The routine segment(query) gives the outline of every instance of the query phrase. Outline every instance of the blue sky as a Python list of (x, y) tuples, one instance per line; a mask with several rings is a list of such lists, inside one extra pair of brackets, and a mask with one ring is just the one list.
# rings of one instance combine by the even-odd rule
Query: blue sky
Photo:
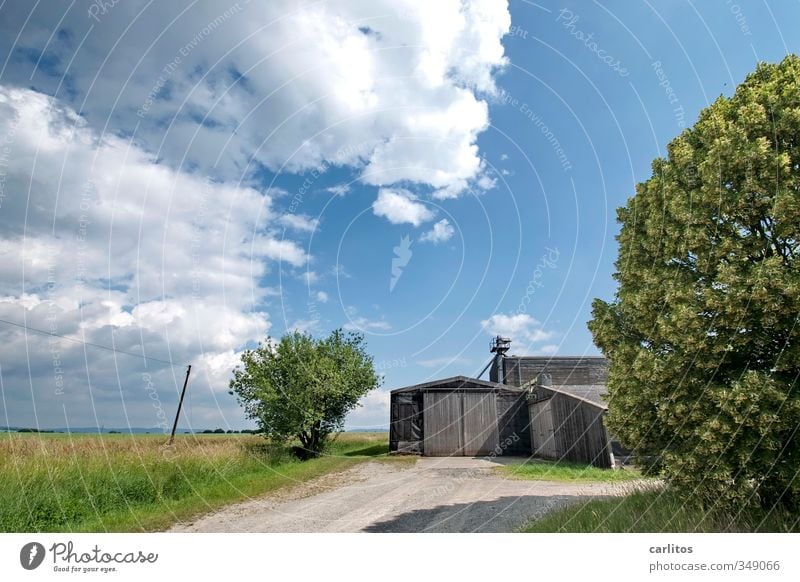
[[(362, 331), (386, 382), (348, 421), (350, 428), (387, 425), (387, 390), (440, 377), (478, 372), (489, 359), (488, 340), (494, 332), (511, 336), (516, 354), (598, 354), (586, 327), (592, 298), (614, 295), (615, 211), (650, 174), (651, 161), (719, 95), (729, 95), (760, 60), (773, 62), (800, 49), (800, 2), (675, 2), (510, 2), (424, 4), (385, 3), (236, 4), (179, 2), (157, 8), (132, 1), (106, 8), (80, 1), (68, 11), (58, 3), (7, 2), (2, 9), (0, 122), (8, 139), (3, 159), (2, 251), (8, 259), (0, 280), (0, 317), (70, 337), (197, 366), (187, 420), (199, 428), (248, 426), (225, 386), (239, 351), (261, 338), (299, 328), (320, 335), (340, 326)], [(49, 426), (158, 426), (174, 409), (182, 369), (49, 338), (6, 325), (0, 328), (8, 348), (0, 359), (4, 399), (0, 423)]]

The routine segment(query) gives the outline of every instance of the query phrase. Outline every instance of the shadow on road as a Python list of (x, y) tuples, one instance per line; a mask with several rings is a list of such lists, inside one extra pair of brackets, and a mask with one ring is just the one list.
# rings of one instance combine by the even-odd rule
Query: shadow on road
[(585, 499), (577, 496), (539, 496), (530, 495), (515, 497), (500, 497), (495, 500), (437, 506), (432, 508), (415, 510), (401, 514), (393, 518), (367, 526), (362, 531), (380, 533), (412, 533), (435, 532), (463, 533), (470, 532), (512, 532), (551, 511)]

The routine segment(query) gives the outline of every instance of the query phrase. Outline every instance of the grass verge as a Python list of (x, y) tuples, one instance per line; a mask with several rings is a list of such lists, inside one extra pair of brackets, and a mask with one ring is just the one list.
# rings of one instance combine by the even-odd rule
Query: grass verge
[(625, 482), (644, 479), (638, 470), (631, 468), (613, 470), (601, 469), (592, 466), (559, 461), (553, 462), (535, 459), (525, 461), (502, 466), (496, 469), (503, 476), (517, 479), (574, 482), (601, 482), (610, 483)]
[(344, 433), (333, 442), (325, 456), (304, 462), (296, 461), (283, 451), (267, 446), (263, 438), (249, 435), (181, 435), (170, 450), (165, 449), (163, 435), (25, 435), (8, 433), (0, 438), (0, 532), (143, 531), (163, 530), (178, 520), (184, 520), (227, 504), (294, 485), (327, 473), (342, 471), (369, 459), (395, 460), (388, 457), (388, 433)]
[(757, 510), (743, 511), (733, 515), (707, 511), (698, 501), (683, 501), (674, 491), (649, 489), (637, 491), (623, 497), (610, 499), (600, 499), (575, 504), (547, 515), (523, 528), (523, 532), (548, 533), (560, 532), (579, 533), (625, 533), (629, 532), (646, 533), (691, 533), (736, 532), (746, 533), (765, 532), (800, 532), (800, 516), (781, 511), (768, 512)]

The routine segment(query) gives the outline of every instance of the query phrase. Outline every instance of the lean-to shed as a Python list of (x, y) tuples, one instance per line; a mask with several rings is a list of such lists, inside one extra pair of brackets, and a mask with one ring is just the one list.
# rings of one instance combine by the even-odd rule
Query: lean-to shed
[(391, 392), (390, 409), (390, 452), (411, 453), (433, 456), (529, 455), (531, 450), (527, 395), (524, 389), (462, 376), (457, 376), (398, 389)]
[(525, 385), (529, 393), (528, 397), (532, 450), (535, 456), (557, 460), (566, 460), (578, 463), (587, 463), (602, 468), (612, 468), (614, 464), (611, 441), (604, 425), (604, 417), (608, 409), (601, 399), (604, 386), (592, 385), (538, 385), (535, 381)]

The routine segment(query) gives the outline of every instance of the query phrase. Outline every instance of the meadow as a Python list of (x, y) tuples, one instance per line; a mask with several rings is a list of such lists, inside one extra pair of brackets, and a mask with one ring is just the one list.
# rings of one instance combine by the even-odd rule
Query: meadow
[(263, 437), (255, 435), (179, 435), (171, 447), (165, 447), (165, 435), (146, 435), (26, 434), (9, 432), (0, 435), (0, 532), (75, 532), (154, 531), (163, 530), (175, 522), (225, 505), (296, 484), (330, 472), (342, 471), (366, 460), (383, 459), (388, 460), (388, 433), (341, 433), (322, 457), (303, 462), (294, 459), (285, 449), (270, 446)]
[(522, 531), (534, 533), (668, 533), (715, 533), (800, 532), (800, 515), (778, 510), (768, 511), (751, 508), (732, 513), (721, 512), (704, 506), (697, 500), (686, 500), (668, 488), (635, 489), (623, 497), (610, 499), (597, 499), (586, 502), (580, 502), (544, 516), (525, 527)]

